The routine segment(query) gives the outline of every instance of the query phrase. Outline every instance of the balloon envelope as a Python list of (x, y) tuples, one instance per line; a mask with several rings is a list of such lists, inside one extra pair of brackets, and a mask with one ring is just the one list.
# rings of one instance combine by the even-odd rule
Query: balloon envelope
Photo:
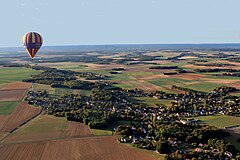
[(30, 57), (33, 58), (34, 58), (34, 57), (42, 45), (43, 41), (42, 37), (40, 36), (41, 35), (35, 32), (29, 32), (25, 34), (22, 38), (22, 42)]

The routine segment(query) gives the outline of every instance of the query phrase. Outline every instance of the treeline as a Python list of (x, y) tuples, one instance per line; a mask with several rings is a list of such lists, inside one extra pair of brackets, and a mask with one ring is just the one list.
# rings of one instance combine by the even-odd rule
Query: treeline
[(172, 85), (172, 87), (170, 88), (180, 90), (182, 91), (191, 92), (196, 94), (200, 96), (208, 94), (206, 93), (208, 92), (204, 92), (195, 90), (189, 88), (181, 87), (176, 85)]
[(227, 76), (236, 77), (240, 77), (240, 73), (224, 73), (222, 74), (216, 74), (215, 76), (221, 77), (222, 76)]
[(234, 87), (224, 86), (220, 86), (222, 87), (217, 87), (211, 92), (215, 92), (215, 94), (217, 94), (219, 96), (224, 96), (228, 94), (226, 93), (234, 92), (238, 90), (239, 89), (237, 89)]
[(64, 56), (51, 58), (47, 57), (49, 58), (42, 58), (39, 60), (34, 60), (38, 63), (45, 63), (62, 62), (78, 62), (95, 63), (112, 62), (112, 59), (102, 59), (97, 57), (99, 56), (92, 56), (94, 55), (88, 56), (89, 55), (85, 55), (81, 56)]
[(149, 69), (178, 69), (178, 66), (151, 66), (153, 67), (149, 67)]
[(26, 64), (12, 63), (8, 62), (10, 63), (4, 63), (6, 62), (2, 63), (2, 65), (0, 62), (0, 66), (1, 65), (4, 67), (28, 67), (31, 65)]
[(117, 71), (124, 71), (126, 69), (122, 68), (113, 68), (110, 70)]
[(199, 66), (210, 66), (219, 67), (232, 66), (236, 66), (234, 64), (226, 63), (193, 63), (194, 65)]
[(204, 73), (205, 72), (240, 72), (240, 70), (236, 69), (230, 69), (216, 68), (212, 68), (214, 69), (208, 68), (210, 69), (195, 69), (196, 72)]
[(209, 92), (210, 93), (194, 90), (189, 88), (181, 87), (176, 85), (172, 85), (172, 87), (170, 88), (175, 89), (188, 92), (194, 93), (198, 95), (199, 96), (203, 96), (207, 97), (208, 95), (212, 95), (213, 92), (215, 94), (213, 95), (219, 97), (226, 96), (228, 93), (237, 91), (237, 88), (233, 87), (225, 86), (216, 87), (213, 91)]
[[(97, 84), (92, 82), (87, 81), (77, 80), (76, 76), (84, 77), (85, 79), (90, 80), (99, 80), (106, 79), (110, 76), (101, 75), (103, 74), (98, 74), (90, 72), (77, 72), (66, 70), (61, 70), (54, 68), (50, 68), (42, 66), (33, 66), (32, 69), (38, 70), (42, 70), (44, 71), (36, 75), (32, 75), (30, 79), (26, 79), (22, 81), (27, 82), (29, 82), (43, 84), (49, 85), (54, 88), (61, 88), (80, 89), (91, 90)], [(98, 85), (104, 86), (108, 86), (111, 85), (110, 83), (106, 82), (98, 82), (97, 81)]]
[(167, 60), (181, 60), (178, 58), (181, 58), (187, 56), (191, 56), (199, 58), (230, 58), (234, 56), (235, 55), (230, 54), (220, 53), (222, 52), (211, 55), (199, 54), (191, 52), (186, 52), (184, 53), (180, 53), (182, 54), (172, 57), (168, 57)]

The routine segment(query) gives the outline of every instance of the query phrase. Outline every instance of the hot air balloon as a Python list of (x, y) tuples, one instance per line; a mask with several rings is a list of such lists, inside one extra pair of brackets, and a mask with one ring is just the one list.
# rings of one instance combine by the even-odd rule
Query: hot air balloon
[(22, 38), (22, 41), (23, 45), (27, 51), (30, 57), (33, 59), (36, 54), (42, 45), (43, 41), (42, 37), (40, 36), (41, 35), (35, 32), (30, 32), (26, 33)]

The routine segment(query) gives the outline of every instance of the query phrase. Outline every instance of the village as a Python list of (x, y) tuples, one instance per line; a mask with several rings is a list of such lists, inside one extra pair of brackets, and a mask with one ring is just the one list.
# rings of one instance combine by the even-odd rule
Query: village
[[(41, 106), (46, 113), (61, 117), (67, 117), (68, 120), (82, 122), (92, 128), (105, 128), (114, 121), (120, 120), (131, 121), (130, 125), (122, 125), (116, 128), (112, 128), (114, 134), (120, 135), (119, 141), (123, 143), (131, 143), (135, 146), (144, 149), (155, 150), (162, 154), (167, 154), (169, 158), (176, 159), (180, 157), (187, 158), (201, 157), (210, 159), (215, 158), (229, 158), (236, 157), (237, 150), (234, 146), (224, 142), (222, 138), (228, 136), (229, 133), (215, 127), (203, 124), (194, 117), (201, 116), (216, 115), (220, 114), (232, 116), (240, 113), (240, 98), (235, 96), (227, 95), (231, 92), (236, 91), (236, 88), (230, 87), (218, 87), (209, 93), (201, 92), (176, 86), (171, 87), (184, 91), (184, 93), (175, 94), (162, 91), (149, 92), (139, 89), (128, 90), (114, 87), (105, 88), (105, 86), (94, 83), (90, 96), (78, 95), (71, 94), (60, 97), (53, 97), (45, 91), (30, 91), (25, 99), (30, 104), (37, 106)], [(146, 106), (135, 103), (130, 99), (136, 97), (148, 97), (160, 100), (171, 100), (171, 106), (168, 107), (163, 105), (158, 107)], [(218, 143), (211, 143), (215, 141)]]

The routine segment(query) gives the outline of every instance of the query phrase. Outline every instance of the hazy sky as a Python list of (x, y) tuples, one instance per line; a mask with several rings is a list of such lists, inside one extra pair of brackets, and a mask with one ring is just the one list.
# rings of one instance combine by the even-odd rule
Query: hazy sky
[(2, 0), (0, 4), (0, 47), (21, 46), (21, 36), (29, 31), (38, 31), (43, 37), (45, 46), (50, 45), (67, 45), (72, 44), (76, 45), (87, 44), (104, 44), (145, 43), (213, 43), (236, 42), (240, 42), (240, 0)]

